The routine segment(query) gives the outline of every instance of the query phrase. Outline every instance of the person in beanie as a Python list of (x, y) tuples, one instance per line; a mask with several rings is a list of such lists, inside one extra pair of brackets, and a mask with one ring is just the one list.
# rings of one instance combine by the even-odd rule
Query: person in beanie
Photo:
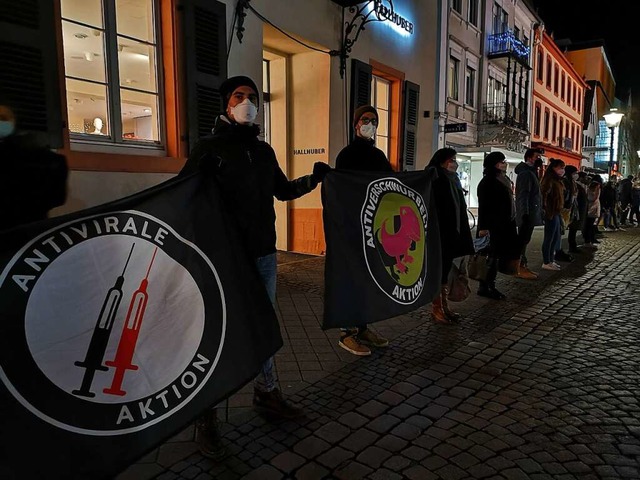
[(560, 270), (561, 266), (555, 261), (555, 255), (561, 244), (561, 213), (564, 206), (565, 188), (562, 179), (565, 173), (565, 163), (559, 159), (551, 159), (541, 182), (541, 191), (543, 203), (544, 217), (544, 234), (542, 246), (543, 262), (542, 269), (554, 271)]
[(488, 272), (485, 280), (481, 281), (477, 294), (488, 298), (500, 300), (507, 297), (495, 288), (499, 260), (510, 262), (520, 257), (521, 248), (516, 229), (516, 213), (511, 181), (505, 174), (507, 167), (506, 156), (500, 152), (491, 152), (485, 158), (483, 164), (483, 177), (477, 188), (478, 205), (478, 237), (489, 235), (490, 239), (488, 257)]
[[(211, 134), (198, 140), (180, 174), (186, 174), (199, 170), (216, 179), (220, 189), (224, 206), (236, 220), (242, 238), (246, 240), (246, 248), (253, 259), (273, 304), (276, 299), (276, 239), (274, 197), (283, 201), (295, 199), (312, 191), (331, 169), (326, 163), (318, 162), (314, 163), (313, 174), (289, 181), (280, 168), (274, 151), (270, 145), (258, 139), (259, 129), (255, 122), (259, 107), (259, 90), (253, 80), (245, 76), (236, 76), (223, 81), (220, 91), (225, 112), (218, 116)], [(285, 400), (279, 388), (274, 367), (274, 359), (270, 358), (264, 364), (254, 383), (253, 406), (259, 411), (283, 418), (294, 418), (302, 415), (302, 410)], [(198, 444), (203, 455), (218, 459), (222, 451), (215, 409), (210, 409), (196, 423)]]
[[(354, 137), (350, 144), (343, 148), (339, 153), (336, 159), (336, 169), (375, 172), (393, 172), (392, 167), (383, 151), (375, 147), (375, 135), (379, 120), (378, 114), (375, 108), (369, 105), (365, 105), (354, 110), (353, 125), (355, 132)], [(371, 347), (386, 347), (389, 343), (387, 339), (379, 335), (366, 326), (341, 329), (341, 336), (338, 343), (340, 347), (355, 355), (366, 356), (371, 354)]]
[(433, 182), (433, 190), (435, 201), (435, 207), (438, 219), (441, 249), (442, 264), (441, 287), (439, 295), (432, 301), (432, 317), (435, 322), (447, 324), (461, 320), (461, 315), (452, 311), (449, 307), (448, 300), (448, 292), (449, 273), (455, 258), (474, 254), (474, 247), (467, 214), (467, 207), (464, 197), (464, 193), (457, 174), (458, 165), (456, 156), (458, 152), (451, 148), (441, 148), (435, 152), (426, 168), (435, 170), (437, 176)]
[(0, 177), (0, 231), (14, 228), (21, 225), (46, 219), (50, 210), (65, 203), (67, 196), (68, 165), (65, 156), (52, 151), (44, 145), (39, 145), (35, 137), (19, 130), (19, 121), (9, 105), (0, 99), (0, 156), (3, 166), (3, 171)]
[(538, 149), (529, 149), (525, 152), (524, 161), (517, 165), (515, 169), (516, 176), (515, 198), (516, 196), (516, 223), (518, 227), (518, 235), (522, 246), (521, 257), (516, 276), (525, 279), (535, 279), (539, 276), (529, 269), (526, 254), (526, 249), (531, 240), (535, 226), (542, 225), (542, 204), (536, 164), (536, 160), (540, 159), (540, 153)]

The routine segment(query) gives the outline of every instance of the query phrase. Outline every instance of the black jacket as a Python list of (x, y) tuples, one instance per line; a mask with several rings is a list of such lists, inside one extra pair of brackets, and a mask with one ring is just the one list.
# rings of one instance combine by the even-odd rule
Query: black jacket
[(515, 188), (516, 218), (516, 223), (522, 226), (522, 219), (523, 215), (529, 215), (530, 221), (533, 225), (542, 225), (542, 201), (539, 183), (535, 166), (531, 166), (524, 162), (522, 162), (516, 166), (515, 171), (517, 175)]
[(336, 169), (353, 170), (376, 172), (392, 172), (393, 170), (389, 162), (384, 153), (380, 149), (376, 148), (373, 141), (364, 139), (356, 136), (351, 143), (341, 150), (336, 159)]
[(484, 175), (477, 188), (478, 205), (478, 233), (482, 230), (488, 230), (490, 234), (490, 246), (491, 256), (507, 259), (513, 259), (518, 258), (521, 250), (520, 243), (518, 239), (515, 220), (511, 219), (512, 194), (508, 187), (493, 174)]
[(46, 148), (35, 145), (35, 141), (31, 136), (14, 134), (0, 141), (0, 164), (2, 164), (2, 173), (0, 177), (0, 230), (10, 229), (19, 225), (46, 219), (49, 210), (65, 203), (67, 192), (68, 167), (65, 157)]
[(632, 181), (626, 177), (625, 179), (621, 180), (618, 186), (619, 196), (620, 202), (624, 205), (622, 206), (626, 206), (631, 203), (632, 197)]
[[(452, 259), (457, 257), (474, 254), (473, 240), (469, 226), (467, 212), (467, 207), (462, 189), (457, 184), (453, 184), (442, 168), (438, 167), (430, 167), (436, 170), (437, 175), (433, 183), (433, 197), (438, 219), (442, 253), (443, 257)], [(456, 203), (452, 195), (457, 194), (459, 211), (456, 211)]]
[(220, 188), (225, 208), (236, 221), (247, 248), (253, 259), (276, 252), (276, 239), (274, 197), (282, 201), (298, 198), (314, 189), (318, 182), (310, 175), (289, 181), (278, 165), (275, 153), (270, 145), (257, 138), (258, 126), (245, 126), (230, 122), (222, 116), (217, 119), (213, 134), (199, 139), (180, 174), (191, 173), (199, 169), (215, 178)]

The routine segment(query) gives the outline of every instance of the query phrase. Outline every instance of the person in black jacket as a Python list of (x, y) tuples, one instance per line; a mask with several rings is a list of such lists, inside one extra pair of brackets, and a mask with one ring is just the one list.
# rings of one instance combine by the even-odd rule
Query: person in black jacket
[[(625, 179), (621, 180), (618, 185), (619, 198), (620, 202), (620, 225), (626, 225), (628, 216), (629, 217), (631, 201), (632, 201), (632, 193), (633, 175), (628, 175)], [(631, 226), (633, 223), (631, 220)]]
[(34, 138), (17, 130), (15, 115), (9, 106), (0, 104), (0, 160), (4, 168), (0, 179), (0, 231), (10, 229), (24, 224), (47, 219), (49, 210), (66, 203), (68, 168), (65, 157), (37, 144)]
[[(353, 121), (355, 133), (354, 137), (350, 144), (343, 148), (339, 153), (336, 159), (336, 169), (373, 172), (393, 172), (393, 169), (383, 151), (375, 147), (375, 135), (379, 120), (378, 112), (373, 106), (365, 105), (355, 109)], [(371, 354), (371, 346), (380, 348), (387, 347), (389, 343), (387, 339), (381, 336), (366, 326), (354, 327), (341, 329), (341, 336), (338, 343), (340, 347), (355, 355), (366, 356)]]
[[(259, 127), (254, 124), (259, 104), (258, 88), (249, 77), (237, 76), (225, 80), (219, 89), (226, 112), (217, 118), (212, 134), (200, 139), (191, 153), (180, 174), (187, 174), (199, 170), (216, 180), (221, 191), (224, 207), (236, 221), (247, 250), (254, 260), (272, 303), (275, 304), (276, 272), (276, 239), (274, 197), (284, 201), (297, 198), (313, 190), (331, 168), (326, 163), (315, 162), (312, 174), (290, 181), (280, 169), (275, 153), (270, 145), (258, 139)], [(256, 409), (282, 418), (295, 418), (302, 414), (302, 410), (283, 399), (275, 374), (274, 361), (271, 357), (265, 363), (254, 384), (253, 404)], [(206, 456), (217, 458), (220, 454), (220, 439), (215, 408), (196, 421), (200, 450)]]
[(489, 235), (490, 239), (487, 277), (484, 281), (480, 281), (478, 295), (499, 300), (507, 297), (495, 288), (499, 260), (507, 262), (520, 258), (521, 246), (516, 229), (515, 214), (515, 204), (510, 180), (505, 174), (507, 166), (506, 157), (502, 152), (492, 152), (485, 157), (483, 164), (483, 177), (477, 188), (478, 205), (478, 237)]
[(464, 197), (464, 193), (457, 174), (458, 163), (456, 158), (457, 152), (451, 148), (442, 148), (435, 152), (426, 168), (435, 170), (437, 177), (433, 182), (434, 203), (438, 219), (440, 238), (442, 263), (441, 289), (439, 295), (432, 301), (432, 318), (439, 323), (449, 323), (461, 320), (461, 315), (450, 310), (447, 297), (448, 293), (448, 278), (454, 258), (473, 254), (474, 250), (467, 212), (467, 207)]

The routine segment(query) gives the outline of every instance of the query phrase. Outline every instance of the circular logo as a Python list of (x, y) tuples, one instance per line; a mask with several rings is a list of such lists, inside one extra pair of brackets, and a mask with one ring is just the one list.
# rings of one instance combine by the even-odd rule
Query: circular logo
[(427, 225), (427, 210), (421, 195), (395, 178), (382, 178), (368, 185), (366, 199), (361, 216), (364, 254), (370, 274), (378, 287), (396, 302), (407, 305), (416, 302), (424, 287), (426, 274), (425, 236), (425, 225)]
[[(66, 430), (93, 435), (113, 435), (139, 431), (166, 418), (190, 401), (213, 373), (224, 342), (226, 315), (222, 286), (212, 262), (194, 244), (184, 239), (165, 223), (143, 212), (123, 211), (78, 219), (45, 232), (25, 245), (10, 261), (0, 276), (0, 311), (6, 312), (8, 318), (24, 318), (24, 329), (13, 329), (9, 338), (1, 338), (0, 378), (20, 403), (43, 420)], [(213, 316), (219, 321), (204, 321)]]

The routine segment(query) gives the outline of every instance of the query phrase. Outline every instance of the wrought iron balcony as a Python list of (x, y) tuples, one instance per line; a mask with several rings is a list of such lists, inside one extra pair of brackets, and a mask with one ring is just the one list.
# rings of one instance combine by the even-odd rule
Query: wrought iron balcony
[(507, 29), (501, 33), (489, 35), (488, 56), (490, 58), (511, 57), (523, 65), (529, 66), (530, 47), (526, 45), (514, 35), (513, 31)]
[(483, 123), (487, 124), (502, 125), (508, 126), (522, 130), (528, 133), (528, 120), (526, 112), (514, 106), (504, 103), (483, 104)]

